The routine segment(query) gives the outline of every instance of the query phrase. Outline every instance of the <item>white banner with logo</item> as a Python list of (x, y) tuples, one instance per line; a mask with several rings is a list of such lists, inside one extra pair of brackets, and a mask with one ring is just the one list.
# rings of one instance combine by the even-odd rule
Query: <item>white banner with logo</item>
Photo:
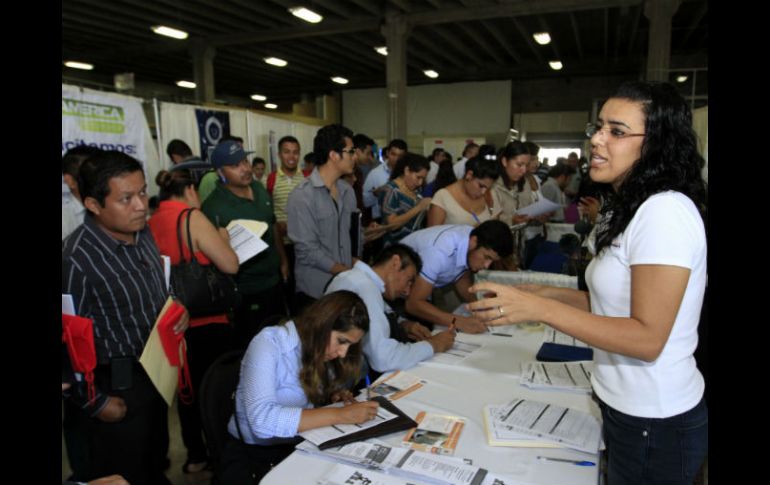
[(142, 99), (113, 93), (98, 91), (62, 84), (62, 155), (68, 150), (78, 145), (91, 145), (106, 150), (115, 150), (123, 152), (137, 159), (147, 166), (146, 142), (149, 130), (142, 106)]

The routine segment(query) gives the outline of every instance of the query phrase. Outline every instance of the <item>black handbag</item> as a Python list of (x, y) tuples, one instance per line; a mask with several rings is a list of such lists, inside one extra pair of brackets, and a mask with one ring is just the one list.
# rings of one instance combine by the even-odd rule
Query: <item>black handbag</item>
[[(177, 220), (176, 228), (181, 262), (171, 266), (171, 283), (176, 297), (182, 302), (189, 312), (190, 317), (198, 317), (228, 313), (240, 304), (241, 297), (234, 279), (230, 276), (217, 269), (215, 265), (201, 265), (197, 260), (194, 254), (190, 231), (190, 217), (194, 208), (182, 210)], [(191, 256), (190, 262), (185, 261), (182, 242), (181, 221), (185, 214), (188, 214), (186, 225), (187, 243)]]

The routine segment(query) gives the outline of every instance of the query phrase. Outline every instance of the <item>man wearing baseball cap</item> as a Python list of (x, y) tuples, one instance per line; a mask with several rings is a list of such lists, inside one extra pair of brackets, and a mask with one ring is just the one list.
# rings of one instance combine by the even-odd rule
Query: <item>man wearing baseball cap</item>
[(237, 141), (229, 140), (217, 144), (209, 159), (219, 178), (213, 191), (200, 208), (216, 227), (224, 227), (235, 219), (246, 219), (262, 221), (268, 224), (268, 229), (262, 237), (269, 248), (240, 265), (236, 280), (243, 299), (241, 304), (235, 311), (235, 343), (237, 347), (245, 349), (254, 335), (262, 328), (265, 318), (272, 315), (285, 313), (284, 298), (280, 283), (288, 277), (288, 263), (280, 237), (274, 227), (275, 219), (271, 200), (265, 188), (253, 179), (247, 155), (254, 152), (245, 151)]

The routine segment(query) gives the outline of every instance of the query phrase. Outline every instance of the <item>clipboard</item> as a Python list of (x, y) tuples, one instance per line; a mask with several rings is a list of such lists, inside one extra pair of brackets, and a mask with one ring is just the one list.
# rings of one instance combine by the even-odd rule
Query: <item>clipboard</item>
[(387, 398), (381, 396), (377, 396), (370, 399), (379, 403), (379, 405), (388, 411), (398, 416), (397, 418), (391, 420), (370, 428), (338, 438), (327, 441), (321, 444), (317, 445), (320, 450), (341, 446), (350, 443), (360, 441), (410, 429), (418, 426), (418, 423), (412, 419), (402, 411), (390, 402)]

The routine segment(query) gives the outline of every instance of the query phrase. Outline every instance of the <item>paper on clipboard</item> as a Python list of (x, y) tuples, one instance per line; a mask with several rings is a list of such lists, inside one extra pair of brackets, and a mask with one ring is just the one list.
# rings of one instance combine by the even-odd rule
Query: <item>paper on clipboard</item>
[(532, 204), (516, 210), (516, 215), (524, 215), (532, 217), (535, 217), (564, 208), (560, 205), (555, 203), (544, 197), (540, 197), (538, 201)]
[(158, 327), (158, 323), (171, 306), (173, 299), (169, 297), (156, 320), (152, 330), (139, 360), (148, 375), (158, 391), (170, 407), (171, 406), (178, 386), (178, 375), (179, 367), (171, 365), (164, 351), (160, 338)]
[(237, 253), (239, 264), (241, 264), (268, 248), (268, 245), (261, 239), (268, 228), (267, 223), (261, 221), (242, 219), (237, 219), (232, 221), (226, 226), (229, 234), (231, 247)]

